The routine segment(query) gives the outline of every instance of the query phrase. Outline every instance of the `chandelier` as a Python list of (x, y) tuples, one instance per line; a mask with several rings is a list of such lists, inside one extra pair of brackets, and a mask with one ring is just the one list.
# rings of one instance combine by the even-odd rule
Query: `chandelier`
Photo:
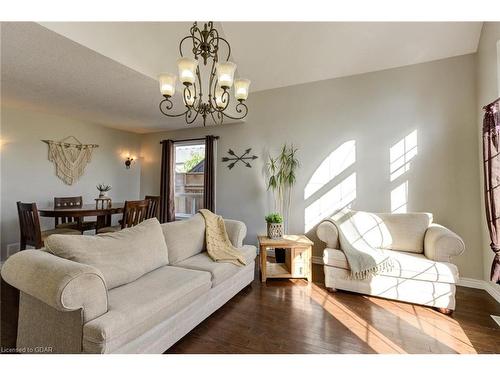
[[(175, 93), (177, 77), (173, 74), (164, 73), (159, 76), (160, 91), (164, 97), (159, 106), (161, 112), (165, 115), (171, 117), (184, 117), (187, 124), (192, 124), (200, 114), (205, 127), (207, 118), (211, 117), (216, 124), (222, 124), (225, 117), (234, 120), (243, 119), (249, 111), (244, 101), (248, 98), (250, 79), (234, 79), (236, 64), (230, 62), (231, 48), (227, 40), (219, 36), (218, 32), (213, 26), (213, 22), (205, 23), (202, 30), (195, 21), (190, 30), (190, 34), (182, 39), (179, 45), (180, 57), (177, 61), (179, 80), (183, 84), (182, 97), (185, 108), (182, 112), (174, 113), (172, 98)], [(232, 114), (228, 114), (230, 99), (230, 90), (234, 83), (234, 98), (238, 101)], [(209, 73), (208, 81), (203, 81), (199, 63), (200, 59), (207, 68), (205, 70)], [(185, 57), (183, 49), (186, 44), (195, 58)], [(228, 49), (224, 54), (225, 60), (221, 61), (223, 43)], [(204, 96), (203, 89), (207, 89), (207, 97)]]

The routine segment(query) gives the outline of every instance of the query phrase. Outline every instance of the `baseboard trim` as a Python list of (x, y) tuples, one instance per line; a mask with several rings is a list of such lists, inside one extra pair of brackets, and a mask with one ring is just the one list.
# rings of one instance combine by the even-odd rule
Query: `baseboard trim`
[[(484, 280), (480, 280), (471, 278), (461, 277), (456, 285), (472, 288), (484, 290), (490, 294), (499, 304), (500, 302), (500, 287), (498, 287), (494, 284), (490, 282)], [(312, 263), (314, 264), (323, 265), (323, 261), (322, 257), (318, 256), (312, 256)]]

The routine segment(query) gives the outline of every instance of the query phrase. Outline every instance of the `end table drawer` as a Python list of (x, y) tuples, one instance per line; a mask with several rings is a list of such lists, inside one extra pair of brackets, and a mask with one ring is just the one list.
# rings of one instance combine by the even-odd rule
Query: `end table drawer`
[(293, 249), (293, 257), (295, 262), (307, 262), (308, 260), (308, 249), (300, 248), (295, 248), (297, 249)]
[(305, 277), (307, 274), (307, 264), (304, 262), (295, 262), (293, 267), (292, 274), (296, 277)]

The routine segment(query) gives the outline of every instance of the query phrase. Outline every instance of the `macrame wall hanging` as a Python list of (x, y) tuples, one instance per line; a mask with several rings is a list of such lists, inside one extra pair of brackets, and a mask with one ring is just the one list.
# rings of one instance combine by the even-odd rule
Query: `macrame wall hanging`
[[(99, 147), (97, 144), (82, 144), (75, 136), (69, 136), (59, 141), (43, 140), (42, 141), (48, 144), (48, 160), (54, 163), (56, 170), (56, 174), (65, 184), (70, 185), (74, 184), (83, 174), (86, 166), (91, 160), (93, 149)], [(70, 138), (77, 143), (69, 143)]]

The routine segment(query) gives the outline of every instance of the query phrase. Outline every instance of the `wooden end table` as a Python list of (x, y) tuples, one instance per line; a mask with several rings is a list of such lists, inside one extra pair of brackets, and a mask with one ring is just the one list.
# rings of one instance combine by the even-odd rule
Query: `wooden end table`
[[(304, 235), (286, 235), (280, 239), (271, 239), (266, 236), (258, 236), (259, 248), (261, 281), (265, 283), (268, 278), (306, 278), (310, 283), (312, 280), (312, 248), (313, 242)], [(267, 262), (267, 248), (282, 248), (286, 249), (285, 263), (273, 263)]]

